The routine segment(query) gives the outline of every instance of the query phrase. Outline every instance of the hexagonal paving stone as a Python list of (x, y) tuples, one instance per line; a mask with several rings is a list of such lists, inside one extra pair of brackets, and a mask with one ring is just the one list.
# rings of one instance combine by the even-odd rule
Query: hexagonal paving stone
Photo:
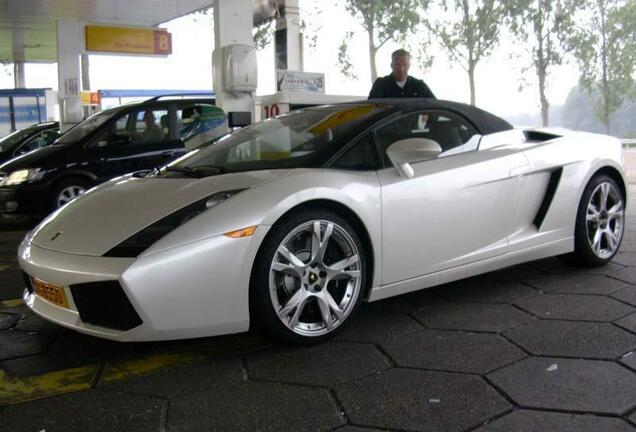
[(488, 278), (494, 281), (498, 281), (519, 282), (529, 278), (538, 276), (544, 273), (534, 268), (529, 264), (521, 264), (509, 267), (508, 267), (481, 275), (480, 277)]
[(411, 317), (402, 313), (379, 313), (366, 309), (360, 311), (347, 325), (343, 330), (336, 338), (336, 340), (367, 342), (375, 343), (394, 338), (401, 335), (415, 332), (423, 329), (423, 327)]
[(585, 275), (601, 275), (610, 274), (625, 267), (612, 262), (600, 267), (582, 267), (563, 263), (562, 261), (555, 257), (532, 262), (530, 265), (535, 268), (545, 273), (564, 275), (570, 274)]
[(630, 304), (636, 306), (636, 286), (630, 286), (612, 294), (610, 296), (614, 298)]
[(9, 299), (20, 298), (24, 289), (24, 280), (20, 268), (16, 265), (10, 265), (9, 267), (1, 271), (0, 272), (0, 299)]
[(261, 382), (243, 382), (236, 385), (222, 387), (213, 391), (194, 394), (171, 401), (166, 430), (183, 432), (188, 431), (216, 430), (249, 431), (306, 431), (327, 430), (345, 423), (335, 402), (327, 390), (286, 384)]
[(0, 422), (4, 430), (15, 432), (22, 431), (28, 432), (39, 431), (63, 431), (67, 432), (100, 431), (108, 432), (115, 431), (157, 431), (160, 427), (166, 402), (155, 398), (94, 390), (89, 390), (25, 403), (8, 407), (0, 413)]
[(511, 408), (505, 399), (478, 377), (470, 375), (396, 368), (344, 385), (335, 390), (351, 423), (371, 427), (408, 430), (442, 431), (446, 432), (461, 431), (480, 425), (488, 419), (506, 412)]
[(630, 352), (623, 356), (620, 361), (622, 364), (632, 369), (636, 370), (636, 352)]
[(330, 386), (353, 380), (385, 369), (391, 366), (388, 361), (373, 345), (367, 344), (336, 342), (331, 342), (311, 347), (295, 348), (276, 348), (264, 352), (256, 353), (246, 357), (249, 379), (260, 379), (293, 383)]
[(636, 333), (636, 313), (634, 313), (622, 318), (619, 320), (615, 321), (615, 325), (616, 324), (634, 333)]
[(447, 331), (425, 330), (420, 332), (395, 338), (381, 345), (398, 366), (461, 372), (485, 373), (525, 357), (525, 353), (497, 335), (489, 334)]
[(564, 294), (609, 294), (618, 291), (627, 286), (627, 284), (623, 282), (603, 276), (595, 275), (583, 275), (572, 273), (568, 273), (561, 275), (548, 275), (527, 280), (526, 282), (533, 287), (549, 293)]
[(537, 290), (517, 282), (510, 282), (494, 280), (482, 277), (476, 277), (443, 285), (435, 288), (435, 292), (446, 299), (453, 302), (495, 303), (512, 303), (517, 300), (542, 294)]
[(627, 268), (620, 269), (611, 273), (612, 277), (614, 277), (622, 281), (625, 281), (631, 284), (636, 285), (636, 267), (625, 267)]
[(610, 324), (604, 323), (561, 321), (551, 320), (536, 320), (504, 333), (505, 336), (535, 355), (605, 359), (615, 359), (636, 347), (636, 335), (630, 333)]
[(0, 360), (4, 360), (18, 357), (22, 357), (42, 353), (47, 349), (50, 343), (50, 339), (37, 333), (14, 330), (5, 330), (0, 332)]
[(632, 252), (623, 252), (619, 250), (619, 253), (613, 258), (612, 262), (613, 262), (620, 265), (629, 266), (636, 266), (636, 253)]
[(55, 333), (59, 332), (64, 329), (64, 328), (35, 314), (29, 314), (31, 315), (24, 316), (15, 327), (16, 329), (21, 330), (33, 332), (50, 333), (52, 332)]
[(533, 319), (530, 315), (509, 305), (469, 303), (454, 303), (450, 304), (421, 310), (414, 313), (415, 318), (429, 328), (444, 329), (466, 330), (492, 332), (498, 332), (515, 327)]
[(20, 315), (34, 315), (34, 312), (30, 309), (20, 300), (10, 299), (12, 300), (6, 300), (0, 301), (0, 313), (10, 313)]
[(430, 288), (417, 291), (369, 303), (364, 307), (368, 310), (380, 312), (408, 312), (423, 308), (435, 306), (446, 303), (444, 299), (436, 294)]
[(13, 314), (0, 313), (0, 330), (4, 330), (8, 329), (13, 326), (17, 323), (21, 315)]
[(488, 379), (501, 389), (522, 407), (583, 412), (603, 413), (621, 415), (636, 405), (636, 374), (614, 362), (557, 358), (531, 357), (487, 375)]
[[(120, 343), (81, 334), (58, 326), (55, 334), (55, 338), (46, 351), (39, 354), (1, 362), (0, 366), (13, 376), (21, 377), (39, 375), (50, 372), (78, 367), (101, 362), (116, 355), (130, 355), (136, 353), (141, 346), (150, 348), (151, 344)], [(27, 325), (36, 327), (40, 322), (35, 320)], [(48, 332), (44, 336), (53, 338), (52, 333)]]
[(540, 296), (519, 300), (514, 304), (542, 319), (556, 319), (610, 322), (614, 320), (636, 311), (636, 309), (618, 301), (604, 296), (578, 295), (563, 295), (545, 294)]
[(624, 432), (633, 431), (633, 428), (627, 423), (620, 419), (590, 415), (546, 412), (542, 411), (518, 410), (504, 416), (485, 426), (476, 430), (476, 432), (508, 432), (512, 431), (523, 432), (561, 432), (566, 431), (589, 432)]
[(197, 392), (201, 392), (239, 384), (244, 380), (240, 359), (236, 357), (220, 357), (206, 360), (204, 364), (179, 368), (172, 368), (136, 378), (135, 377), (111, 383), (99, 384), (100, 388), (112, 390), (117, 390), (128, 393), (158, 396), (165, 398), (175, 398)]
[[(352, 426), (347, 425), (336, 429), (333, 431), (336, 432), (382, 432), (382, 430), (362, 427)], [(387, 431), (385, 428), (383, 431)]]

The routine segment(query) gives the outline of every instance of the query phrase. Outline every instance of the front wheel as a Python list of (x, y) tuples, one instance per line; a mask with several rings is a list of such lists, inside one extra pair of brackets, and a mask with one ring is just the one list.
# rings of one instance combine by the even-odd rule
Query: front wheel
[(333, 336), (353, 314), (360, 303), (362, 290), (366, 282), (366, 258), (363, 246), (356, 232), (348, 222), (335, 213), (317, 209), (307, 210), (286, 219), (274, 227), (262, 246), (253, 273), (251, 287), (253, 327), (264, 325), (266, 331), (276, 338), (297, 344), (317, 343)]
[(88, 190), (90, 186), (86, 180), (79, 178), (68, 178), (56, 185), (52, 193), (52, 209), (55, 210), (61, 207), (79, 196)]
[(623, 237), (624, 226), (625, 199), (621, 189), (613, 179), (605, 175), (597, 175), (591, 179), (584, 191), (579, 205), (575, 229), (575, 250), (570, 256), (570, 260), (577, 264), (592, 266), (600, 266), (609, 262), (618, 251)]

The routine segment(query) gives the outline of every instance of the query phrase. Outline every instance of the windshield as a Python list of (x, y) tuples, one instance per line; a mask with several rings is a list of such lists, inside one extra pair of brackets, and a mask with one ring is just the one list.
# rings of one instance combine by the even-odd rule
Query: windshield
[(0, 151), (6, 151), (10, 149), (15, 145), (28, 136), (34, 132), (34, 128), (27, 128), (20, 130), (16, 131), (5, 137), (0, 140)]
[(385, 106), (365, 104), (361, 105), (329, 106), (307, 109), (290, 113), (249, 126), (227, 135), (215, 142), (198, 148), (163, 168), (161, 172), (161, 176), (180, 176), (187, 175), (198, 177), (223, 173), (270, 169), (317, 167), (321, 166), (343, 146), (348, 142), (354, 129), (376, 114), (384, 110)]
[(96, 114), (88, 118), (75, 126), (65, 133), (57, 140), (55, 144), (66, 144), (79, 141), (83, 139), (97, 128), (100, 126), (120, 111), (116, 110), (107, 110)]

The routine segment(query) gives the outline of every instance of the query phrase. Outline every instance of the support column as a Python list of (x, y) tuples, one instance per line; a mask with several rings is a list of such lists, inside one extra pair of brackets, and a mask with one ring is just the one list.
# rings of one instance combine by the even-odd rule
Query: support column
[(21, 61), (14, 61), (14, 88), (26, 88), (25, 79), (25, 63)]
[(276, 21), (275, 48), (276, 61), (275, 64), (276, 69), (295, 71), (303, 71), (302, 45), (301, 22), (299, 0), (284, 0), (280, 3), (279, 8), (281, 15)]
[(75, 21), (57, 21), (57, 28), (58, 79), (58, 95), (60, 107), (60, 129), (64, 131), (83, 120), (83, 113), (80, 96), (81, 84), (81, 76), (80, 61), (82, 30), (79, 22)]
[(252, 34), (253, 21), (252, 0), (235, 0), (231, 1), (214, 0), (214, 26), (215, 48), (213, 52), (213, 84), (216, 97), (216, 105), (222, 107), (226, 112), (237, 111), (250, 112), (253, 120), (255, 107), (253, 94), (241, 92), (231, 93), (226, 90), (223, 68), (223, 48), (229, 45), (242, 44), (254, 46)]
[(81, 54), (81, 72), (82, 90), (87, 91), (91, 91), (90, 84), (90, 72), (89, 74), (90, 69), (89, 56), (88, 54)]

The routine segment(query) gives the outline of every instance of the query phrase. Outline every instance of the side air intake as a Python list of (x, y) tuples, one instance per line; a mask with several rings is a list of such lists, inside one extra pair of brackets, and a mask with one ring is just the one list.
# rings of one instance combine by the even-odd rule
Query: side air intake
[(537, 213), (532, 223), (539, 229), (540, 229), (543, 222), (555, 195), (562, 173), (563, 168), (558, 168), (551, 173), (544, 197)]

